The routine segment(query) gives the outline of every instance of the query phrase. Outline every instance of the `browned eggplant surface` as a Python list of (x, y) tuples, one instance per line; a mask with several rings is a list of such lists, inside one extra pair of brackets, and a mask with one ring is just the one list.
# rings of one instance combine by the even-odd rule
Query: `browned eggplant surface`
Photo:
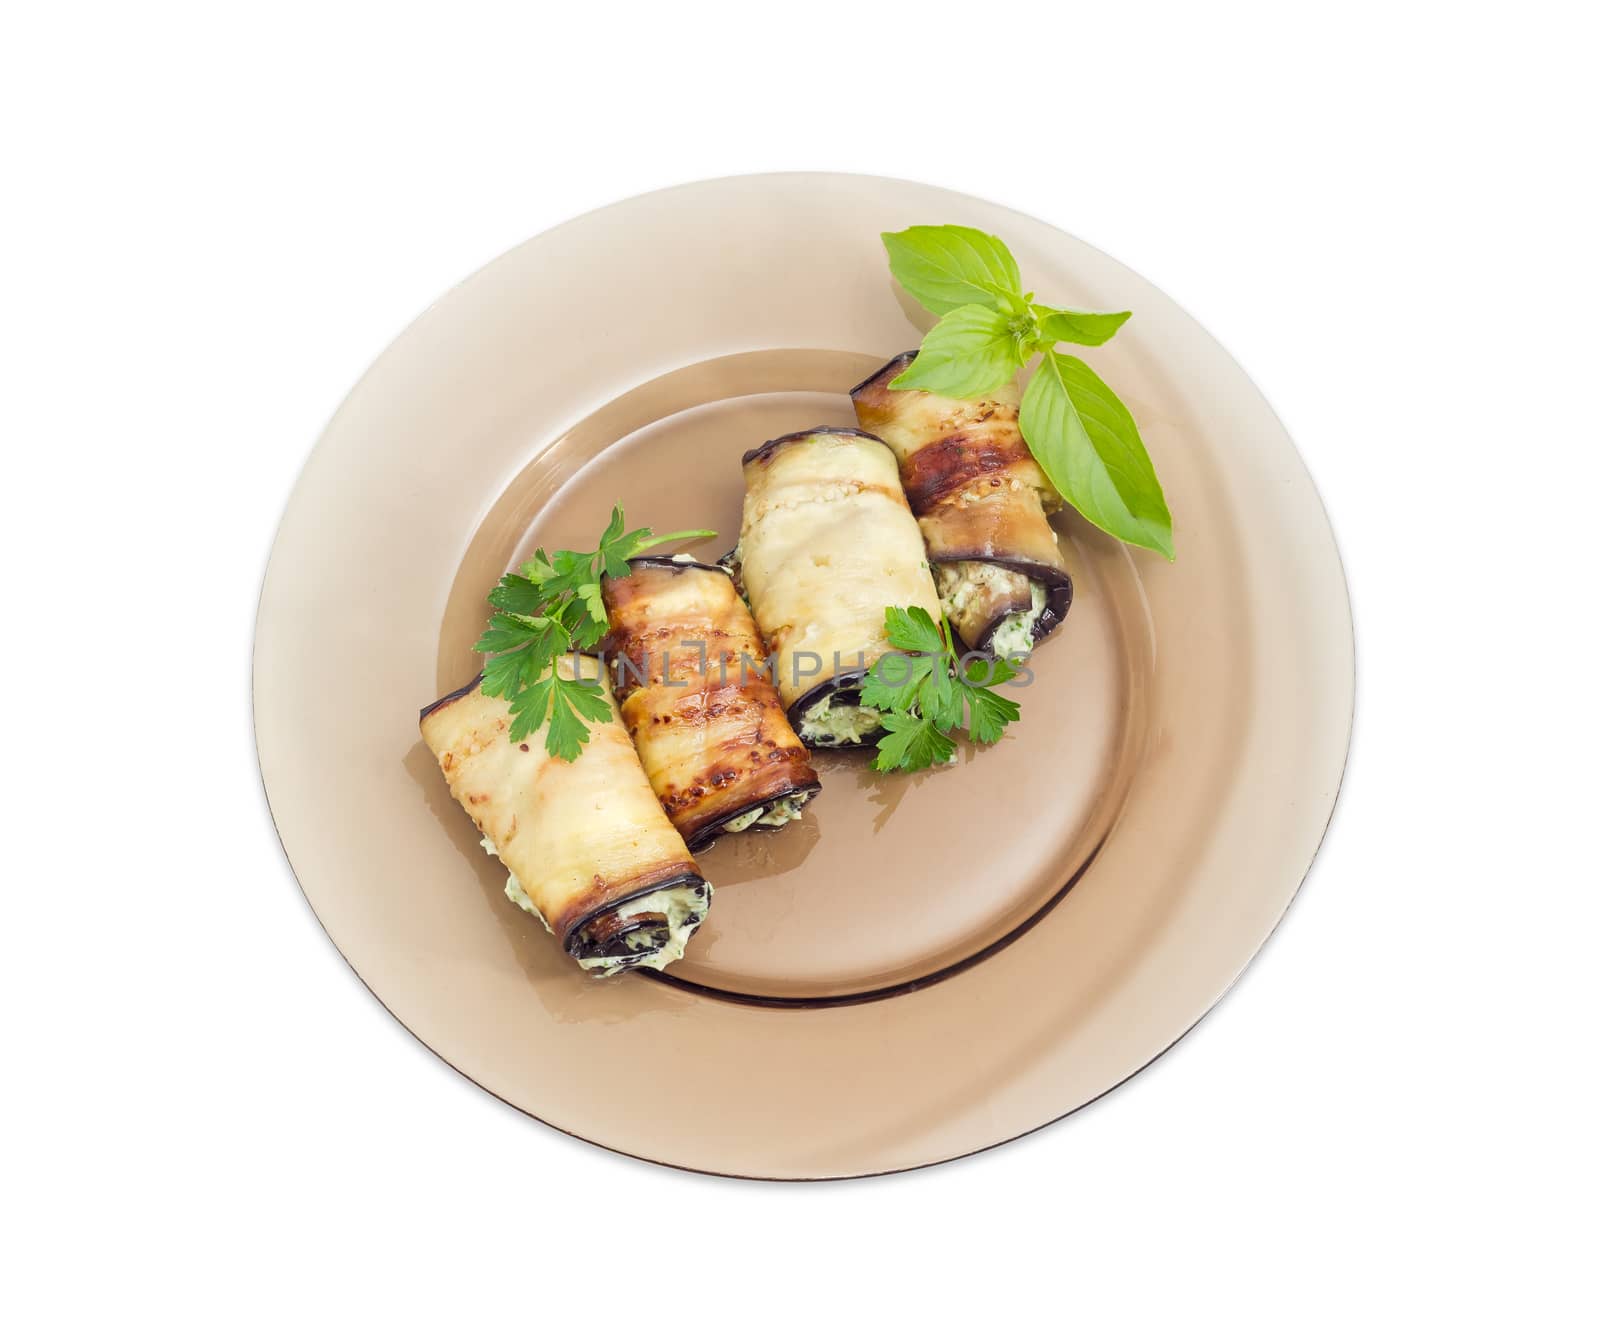
[(765, 663), (765, 650), (750, 612), (725, 569), (680, 559), (637, 558), (625, 578), (605, 578), (601, 587), (611, 626), (607, 643), (621, 715), (650, 783), (667, 814), (692, 849), (721, 834), (783, 824), (800, 816), (800, 808), (821, 788), (806, 749), (792, 729)]
[(1060, 625), (1072, 601), (1072, 581), (1047, 514), (1061, 507), (1060, 497), (1029, 452), (1019, 426), (1019, 396), (1014, 382), (984, 400), (958, 400), (919, 390), (891, 390), (887, 385), (915, 359), (914, 351), (897, 356), (850, 392), (859, 423), (893, 448), (909, 503), (917, 518), (935, 574), (942, 606), (959, 637), (972, 649), (1007, 655), (1025, 653)]

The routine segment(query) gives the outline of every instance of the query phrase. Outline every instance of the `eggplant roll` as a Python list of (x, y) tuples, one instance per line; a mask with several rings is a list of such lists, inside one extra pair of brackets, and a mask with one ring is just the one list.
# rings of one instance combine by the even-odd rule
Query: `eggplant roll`
[(1060, 625), (1072, 601), (1072, 581), (1047, 515), (1061, 506), (1061, 499), (1028, 450), (1019, 426), (1019, 394), (1014, 383), (981, 400), (958, 400), (919, 390), (891, 390), (888, 384), (916, 358), (914, 350), (894, 358), (850, 392), (859, 423), (886, 441), (896, 454), (907, 497), (920, 526), (935, 573), (941, 603), (958, 636), (972, 649), (1002, 656), (1025, 654)]
[(421, 736), (436, 756), (451, 791), (484, 837), (484, 847), (508, 867), (507, 897), (539, 918), (580, 966), (605, 977), (638, 966), (660, 969), (679, 957), (710, 906), (711, 889), (655, 796), (616, 709), (610, 688), (596, 659), (568, 655), (555, 662), (563, 677), (598, 680), (612, 704), (612, 718), (590, 724), (590, 738), (577, 759), (569, 763), (546, 754), (542, 729), (518, 744), (509, 741), (510, 709), (504, 698), (484, 696), (478, 679), (421, 711)]
[(781, 826), (801, 816), (801, 808), (821, 787), (806, 750), (791, 727), (770, 677), (763, 670), (765, 652), (751, 614), (726, 570), (683, 558), (634, 558), (629, 576), (601, 582), (610, 628), (607, 644), (620, 712), (651, 784), (666, 813), (691, 848), (698, 848), (720, 834), (743, 831), (753, 826)]
[(860, 746), (881, 731), (880, 712), (860, 704), (859, 682), (877, 660), (892, 649), (885, 634), (886, 608), (920, 606), (937, 619), (940, 605), (919, 531), (901, 484), (895, 455), (883, 440), (855, 429), (819, 428), (774, 439), (744, 455), (743, 464), (746, 489), (739, 547), (730, 555), (760, 631), (773, 655), (777, 690), (802, 741), (813, 747)]

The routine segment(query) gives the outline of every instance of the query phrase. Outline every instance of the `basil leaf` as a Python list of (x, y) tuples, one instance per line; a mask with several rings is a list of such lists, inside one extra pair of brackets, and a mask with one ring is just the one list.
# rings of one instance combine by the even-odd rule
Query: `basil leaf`
[(1079, 359), (1049, 349), (1023, 396), (1019, 423), (1032, 454), (1063, 497), (1093, 524), (1123, 541), (1160, 552), (1170, 560), (1174, 558), (1171, 521), (1160, 484), (1131, 415), (1112, 390)]
[(1086, 346), (1099, 346), (1109, 340), (1131, 316), (1131, 310), (1115, 313), (1095, 313), (1051, 308), (1043, 305), (1035, 305), (1034, 310), (1040, 315), (1039, 330), (1039, 343), (1043, 348), (1063, 341)]
[(911, 296), (939, 316), (973, 303), (994, 309), (1020, 313), (1023, 303), (1017, 264), (1002, 240), (972, 228), (946, 225), (942, 226), (913, 226), (901, 232), (881, 234), (894, 276)]
[(966, 305), (943, 316), (924, 338), (917, 356), (907, 368), (888, 385), (894, 390), (921, 389), (956, 398), (980, 397), (1009, 382), (1023, 362), (1020, 346), (1007, 314), (978, 305)]

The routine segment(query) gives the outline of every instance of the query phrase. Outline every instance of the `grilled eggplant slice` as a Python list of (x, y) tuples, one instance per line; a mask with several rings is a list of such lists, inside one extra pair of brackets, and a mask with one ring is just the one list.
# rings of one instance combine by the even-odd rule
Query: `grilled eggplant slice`
[(964, 401), (919, 390), (891, 390), (888, 385), (916, 357), (914, 351), (897, 356), (850, 392), (860, 424), (883, 438), (896, 454), (911, 510), (916, 514), (935, 573), (942, 605), (958, 635), (972, 649), (1000, 655), (1025, 654), (1060, 625), (1072, 602), (1072, 581), (1047, 515), (1061, 506), (1061, 499), (1028, 450), (1019, 427), (1019, 395), (1014, 383), (985, 399)]
[(774, 658), (777, 690), (802, 741), (813, 747), (861, 746), (882, 731), (878, 711), (860, 705), (859, 683), (871, 666), (891, 648), (885, 633), (885, 610), (892, 606), (921, 606), (936, 619), (941, 610), (921, 537), (902, 488), (895, 456), (883, 440), (855, 429), (820, 428), (779, 437), (747, 453), (743, 460), (746, 489), (739, 546), (731, 557), (757, 624)]
[[(421, 711), (422, 738), (435, 754), (451, 791), (484, 836), (484, 847), (501, 859), (510, 872), (506, 895), (539, 918), (581, 967), (606, 977), (633, 967), (663, 968), (678, 957), (710, 907), (711, 889), (657, 800), (612, 701), (612, 718), (590, 725), (590, 739), (575, 762), (564, 762), (546, 754), (541, 731), (516, 745), (509, 740), (510, 710), (506, 700), (482, 695), (480, 678)], [(564, 677), (597, 680), (610, 698), (612, 693), (597, 659), (564, 655), (555, 665)]]
[(644, 557), (631, 560), (629, 576), (601, 581), (610, 624), (606, 653), (611, 660), (620, 712), (651, 784), (669, 818), (693, 850), (720, 835), (758, 826), (780, 826), (800, 816), (800, 808), (821, 789), (806, 748), (794, 733), (764, 663), (765, 651), (749, 610), (725, 569), (678, 558)]

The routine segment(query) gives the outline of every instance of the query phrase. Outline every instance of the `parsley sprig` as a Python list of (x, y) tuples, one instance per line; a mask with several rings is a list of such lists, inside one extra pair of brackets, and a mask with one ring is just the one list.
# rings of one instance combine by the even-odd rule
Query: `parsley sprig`
[(617, 505), (595, 551), (557, 550), (552, 556), (541, 547), (517, 572), (505, 574), (487, 598), (495, 612), (474, 650), (492, 656), (484, 663), (482, 693), (508, 699), (512, 714), (508, 740), (519, 743), (545, 725), (545, 749), (552, 757), (569, 762), (577, 759), (589, 736), (588, 721), (604, 721), (612, 712), (598, 681), (562, 677), (555, 665), (561, 655), (594, 648), (607, 631), (607, 616), (600, 588), (601, 576), (628, 576), (628, 560), (650, 548), (678, 540), (714, 537), (715, 531), (690, 529), (656, 536), (648, 526), (625, 532), (624, 510)]
[(885, 734), (878, 740), (874, 769), (915, 771), (951, 761), (957, 748), (950, 734), (963, 728), (972, 740), (985, 746), (998, 741), (1006, 725), (1021, 717), (1018, 703), (998, 694), (994, 688), (1016, 677), (1016, 670), (1004, 659), (971, 658), (964, 664), (953, 648), (953, 635), (947, 623), (936, 624), (926, 609), (889, 607), (884, 618), (888, 640), (897, 653), (878, 660), (861, 687), (861, 703), (881, 711)]

